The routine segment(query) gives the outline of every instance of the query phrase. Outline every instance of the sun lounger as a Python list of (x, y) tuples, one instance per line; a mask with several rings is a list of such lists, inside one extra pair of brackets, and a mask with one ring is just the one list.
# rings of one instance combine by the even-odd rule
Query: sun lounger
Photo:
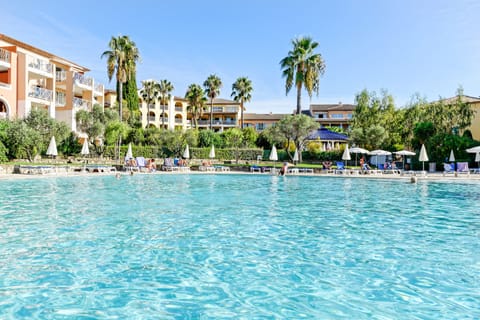
[(457, 174), (464, 174), (468, 175), (470, 174), (469, 165), (468, 167), (468, 162), (458, 162), (457, 165)]
[(112, 166), (103, 165), (99, 165), (91, 164), (93, 165), (88, 165), (85, 167), (85, 171), (93, 173), (103, 173), (112, 172), (116, 172), (116, 168)]
[(444, 169), (443, 174), (444, 176), (448, 174), (454, 174), (455, 172), (455, 164), (453, 163), (449, 164), (451, 163), (444, 163), (443, 166), (444, 164)]

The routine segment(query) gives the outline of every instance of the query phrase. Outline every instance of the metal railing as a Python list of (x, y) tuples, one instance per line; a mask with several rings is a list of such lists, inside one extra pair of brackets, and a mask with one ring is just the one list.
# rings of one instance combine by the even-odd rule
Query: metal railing
[(31, 86), (30, 90), (28, 94), (29, 97), (43, 100), (48, 101), (52, 101), (53, 93), (53, 91), (51, 90), (40, 87), (35, 86)]
[(233, 106), (226, 107), (215, 107), (214, 105), (213, 110), (213, 112), (222, 113), (237, 113), (238, 111), (238, 107), (231, 107)]
[(56, 80), (57, 82), (61, 82), (66, 80), (66, 71), (64, 70), (60, 71), (56, 71)]
[(180, 124), (183, 123), (183, 119), (181, 118), (175, 118), (175, 122), (176, 124)]
[(175, 111), (178, 112), (182, 112), (183, 111), (183, 107), (181, 107), (175, 106)]
[(10, 52), (4, 49), (0, 48), (0, 61), (3, 61), (7, 63), (10, 63), (11, 59), (11, 55)]
[(151, 122), (154, 122), (155, 120), (155, 116), (148, 116), (148, 120)]
[(55, 97), (55, 99), (56, 105), (61, 106), (65, 106), (66, 104), (66, 94), (62, 92), (58, 92), (57, 90)]
[(47, 61), (41, 59), (30, 57), (29, 56), (29, 60), (28, 67), (35, 70), (53, 75), (53, 64), (52, 64)]
[(100, 84), (95, 84), (94, 90), (98, 92), (103, 92), (104, 88), (103, 84), (102, 84), (98, 83)]
[(74, 72), (74, 78), (73, 76), (74, 81), (82, 85), (89, 86), (91, 87), (93, 83), (93, 79), (89, 77), (87, 77), (82, 74), (76, 72), (75, 74)]
[(90, 110), (91, 103), (88, 101), (80, 98), (74, 97), (73, 100), (73, 105), (75, 109), (80, 110), (86, 110), (86, 111)]

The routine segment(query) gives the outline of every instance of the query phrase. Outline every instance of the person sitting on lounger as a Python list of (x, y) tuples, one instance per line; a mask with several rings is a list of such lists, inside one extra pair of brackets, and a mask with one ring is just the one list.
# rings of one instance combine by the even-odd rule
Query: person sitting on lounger
[(147, 166), (146, 165), (148, 171), (152, 172), (156, 171), (156, 164), (154, 159), (153, 158), (149, 160), (148, 159)]

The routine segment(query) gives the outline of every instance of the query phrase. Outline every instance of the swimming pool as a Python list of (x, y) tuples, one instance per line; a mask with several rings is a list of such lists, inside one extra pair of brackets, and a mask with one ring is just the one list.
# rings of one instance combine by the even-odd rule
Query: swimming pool
[(480, 198), (478, 182), (463, 183), (423, 182), (412, 184), (404, 181), (342, 178), (247, 175), (193, 175), (143, 175), (125, 176), (118, 180), (111, 176), (52, 178), (0, 181), (0, 314), (2, 319), (61, 319), (65, 318), (88, 319), (223, 319), (300, 319), (452, 319), (480, 317)]

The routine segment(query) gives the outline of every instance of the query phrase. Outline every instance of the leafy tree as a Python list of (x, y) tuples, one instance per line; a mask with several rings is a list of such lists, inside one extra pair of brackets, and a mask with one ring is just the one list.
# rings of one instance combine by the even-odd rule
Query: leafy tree
[[(313, 118), (303, 114), (299, 114), (297, 115), (293, 115), (287, 116), (274, 125), (284, 137), (286, 141), (286, 145), (289, 146), (292, 141), (295, 145), (295, 146), (299, 151), (303, 150), (304, 144), (306, 142), (307, 138), (314, 130), (318, 129), (319, 125)], [(299, 152), (299, 160), (301, 163), (302, 159), (301, 152)], [(289, 150), (286, 151), (292, 159), (292, 156), (289, 152)]]
[(239, 153), (239, 148), (243, 146), (243, 134), (241, 129), (237, 128), (232, 128), (223, 132), (224, 141), (227, 148), (233, 148), (235, 151), (235, 157), (236, 163), (238, 163), (239, 157), (240, 151)]
[(251, 81), (246, 77), (239, 77), (236, 81), (232, 86), (232, 92), (231, 96), (233, 97), (234, 101), (240, 102), (241, 113), (241, 117), (240, 128), (244, 129), (244, 109), (245, 111), (244, 103), (250, 101), (252, 96), (250, 95), (253, 90)]
[(258, 134), (253, 127), (247, 127), (242, 130), (243, 140), (245, 148), (246, 147), (254, 147), (258, 137)]
[(25, 121), (21, 120), (14, 120), (10, 125), (7, 130), (7, 141), (10, 157), (18, 159), (28, 159), (29, 161), (33, 161), (35, 157), (43, 147), (42, 137), (40, 132), (29, 126)]
[(136, 66), (131, 72), (130, 76), (123, 87), (124, 92), (123, 96), (125, 97), (124, 100), (127, 105), (127, 109), (129, 112), (128, 122), (130, 126), (136, 126), (139, 119), (140, 112), (139, 107), (139, 98), (137, 85), (136, 78)]
[(213, 100), (220, 94), (220, 90), (222, 86), (222, 82), (220, 78), (214, 74), (211, 74), (203, 84), (205, 91), (206, 95), (210, 98), (210, 130), (212, 130), (213, 124)]
[(42, 109), (37, 110), (31, 110), (30, 114), (23, 120), (28, 127), (33, 129), (39, 134), (38, 149), (38, 153), (45, 152), (47, 148), (52, 135), (56, 137), (57, 143), (60, 143), (67, 138), (70, 133), (70, 130), (67, 125), (63, 122), (57, 121), (49, 116), (47, 111)]
[(418, 141), (421, 144), (426, 143), (426, 142), (429, 138), (435, 134), (435, 128), (432, 122), (421, 122), (417, 123), (414, 129), (414, 133), (415, 137)]
[(293, 85), (297, 90), (297, 114), (301, 114), (301, 96), (302, 88), (306, 88), (305, 89), (311, 98), (313, 93), (319, 93), (320, 76), (324, 74), (325, 68), (325, 64), (321, 55), (313, 51), (320, 45), (309, 37), (301, 37), (296, 39), (292, 40), (293, 49), (289, 52), (287, 56), (280, 61), (283, 77), (286, 78), (286, 92), (287, 96)]
[(165, 117), (164, 118), (165, 112), (165, 107), (168, 103), (169, 99), (171, 98), (171, 94), (174, 89), (174, 86), (169, 81), (164, 79), (159, 82), (159, 94), (160, 102), (162, 106), (162, 114), (163, 112), (162, 121), (162, 127), (164, 127), (164, 123)]
[(203, 110), (206, 99), (204, 95), (204, 92), (201, 86), (197, 84), (191, 84), (188, 88), (187, 93), (186, 91), (185, 97), (188, 102), (187, 110), (192, 114), (192, 118), (194, 122), (194, 128), (198, 128), (198, 120), (203, 114)]
[(121, 36), (117, 37), (112, 37), (108, 45), (110, 50), (105, 51), (101, 56), (102, 58), (107, 57), (107, 74), (110, 81), (115, 73), (116, 77), (117, 85), (117, 97), (119, 105), (119, 109), (120, 121), (122, 121), (123, 109), (122, 111), (123, 99), (123, 84), (130, 80), (136, 68), (136, 63), (139, 59), (139, 53), (133, 41), (127, 36)]
[(215, 133), (214, 131), (210, 130), (200, 130), (199, 132), (198, 143), (198, 147), (203, 148), (209, 147), (213, 144), (214, 145), (219, 145), (219, 138)]
[[(142, 81), (142, 87), (140, 90), (140, 95), (147, 105), (147, 110), (151, 109), (150, 108), (150, 105), (155, 103), (158, 99), (160, 95), (160, 86), (158, 82), (154, 80), (146, 80)], [(149, 111), (147, 111), (147, 128), (150, 127), (149, 115)]]

